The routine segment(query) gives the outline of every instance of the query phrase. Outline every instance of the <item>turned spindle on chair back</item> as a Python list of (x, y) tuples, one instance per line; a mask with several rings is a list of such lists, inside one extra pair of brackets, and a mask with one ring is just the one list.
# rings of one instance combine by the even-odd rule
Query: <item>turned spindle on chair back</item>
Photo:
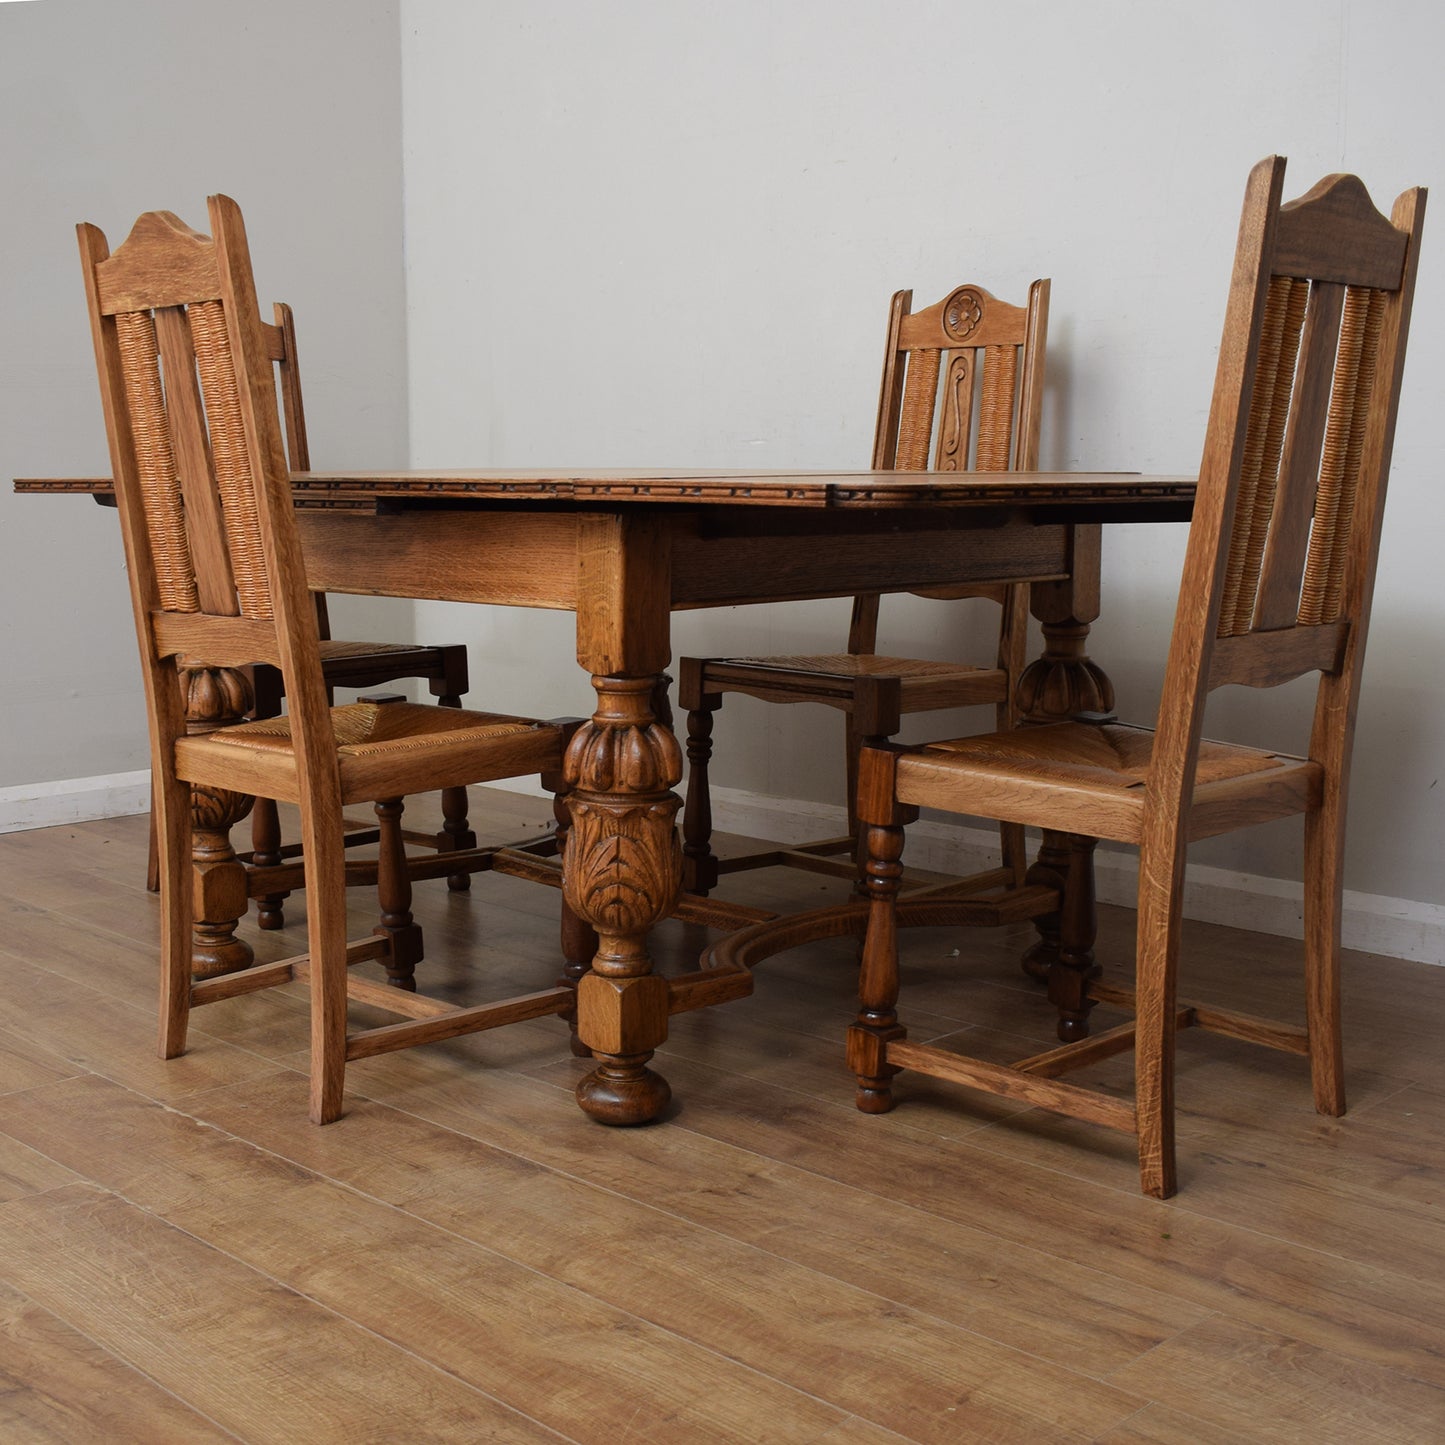
[(316, 615), (305, 581), (272, 375), (272, 347), (257, 308), (243, 223), (235, 203), (218, 195), (209, 201), (214, 238), (203, 236), (166, 211), (145, 214), (112, 256), (102, 233), (90, 224), (78, 227), (116, 487), (152, 715), (156, 765), (174, 776), (168, 741), (184, 733), (173, 658), (219, 667), (268, 662), (281, 667), (296, 724), (297, 751), (314, 751), (319, 778), (335, 768), (325, 693), (321, 681)]

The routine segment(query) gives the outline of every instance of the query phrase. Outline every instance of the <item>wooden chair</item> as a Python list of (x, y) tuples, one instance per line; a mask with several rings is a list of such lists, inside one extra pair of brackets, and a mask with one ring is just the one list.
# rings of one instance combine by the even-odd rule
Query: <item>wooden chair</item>
[[(1309, 1057), (1316, 1109), (1331, 1116), (1343, 1113), (1339, 963), (1344, 817), (1350, 753), (1424, 207), (1424, 190), (1404, 192), (1386, 221), (1355, 176), (1329, 176), (1298, 201), (1280, 206), (1285, 162), (1272, 157), (1250, 175), (1175, 623), (1156, 729), (1068, 722), (908, 748), (868, 746), (861, 759), (859, 809), (867, 829), (870, 920), (849, 1058), (865, 1113), (890, 1109), (892, 1077), (905, 1067), (1137, 1134), (1143, 1191), (1161, 1199), (1175, 1192), (1174, 1059), (1176, 1029), (1195, 1025)], [(897, 1022), (898, 969), (894, 903), (904, 831), (920, 805), (1037, 826), (1070, 834), (1071, 858), (1062, 902), (1063, 949), (1049, 976), (1064, 1045), (1005, 1067), (907, 1041)], [(1189, 842), (1291, 814), (1304, 814), (1306, 1028), (1289, 1027), (1175, 999), (1185, 858)], [(1221, 685), (1272, 687), (1313, 672), (1320, 674), (1308, 757), (1200, 740), (1206, 695)], [(1135, 844), (1140, 852), (1135, 994), (1095, 983), (1091, 853), (1099, 837)], [(1133, 1047), (1136, 1097), (1131, 1103), (1058, 1080), (1065, 1071)], [(1089, 1039), (1086, 1016), (1096, 998), (1134, 1008), (1134, 1021)]]
[[(1002, 612), (996, 656), (988, 666), (921, 660), (876, 653), (880, 596), (855, 596), (846, 652), (826, 655), (681, 659), (678, 700), (688, 715), (689, 776), (684, 815), (685, 884), (689, 891), (706, 894), (722, 873), (775, 864), (853, 875), (854, 862), (827, 863), (827, 855), (857, 851), (857, 759), (861, 743), (893, 737), (906, 714), (991, 703), (1000, 729), (1015, 725), (1014, 692), (1024, 666), (1028, 616), (1028, 585), (997, 584), (932, 590), (917, 595), (940, 598), (987, 597), (998, 603)], [(977, 285), (960, 286), (933, 307), (912, 314), (912, 291), (899, 291), (891, 301), (872, 467), (876, 469), (928, 469), (940, 470), (1033, 470), (1037, 464), (1050, 282), (1036, 279), (1023, 307), (1002, 302)], [(711, 810), (708, 775), (713, 717), (727, 693), (740, 693), (773, 703), (817, 703), (844, 711), (849, 835), (720, 861), (711, 853)], [(971, 880), (976, 886), (1021, 884), (1026, 866), (1021, 828), (1003, 829), (1003, 869)], [(932, 436), (941, 398), (936, 443)]]
[[(277, 410), (268, 343), (256, 303), (244, 227), (236, 203), (218, 195), (208, 202), (214, 240), (193, 231), (170, 213), (147, 213), (113, 257), (98, 228), (78, 227), (93, 333), (146, 686), (162, 870), (162, 984), (160, 1051), (167, 1058), (183, 1053), (191, 1008), (298, 978), (309, 979), (311, 1004), (311, 1118), (321, 1124), (339, 1116), (346, 1061), (522, 1019), (571, 1012), (575, 993), (561, 986), (492, 1005), (462, 1008), (349, 976), (349, 966), (369, 958), (395, 964), (413, 928), (400, 830), (401, 798), (408, 793), (536, 773), (558, 788), (568, 727), (524, 718), (402, 702), (332, 707), (327, 696), (316, 610), (307, 586)], [(307, 898), (308, 954), (193, 983), (190, 970), (192, 788), (276, 798), (299, 806)], [(175, 674), (179, 657), (194, 665), (232, 668), (264, 663), (280, 670), (289, 714), (188, 736)], [(373, 938), (347, 943), (342, 805), (374, 800), (381, 828), (383, 926)], [(400, 1014), (402, 1021), (348, 1033), (348, 997)]]
[[(466, 646), (343, 641), (331, 639), (326, 595), (313, 593), (318, 618), (323, 674), (328, 688), (371, 689), (403, 679), (425, 680), (440, 705), (460, 708), (469, 684)], [(274, 304), (275, 325), (262, 323), (269, 357), (274, 361), (284, 419), (287, 456), (292, 471), (310, 471), (311, 467), (293, 312), (288, 304)], [(469, 826), (466, 788), (447, 788), (442, 795), (443, 826), (435, 835), (406, 832), (407, 841), (450, 851), (474, 849), (477, 839)], [(275, 800), (257, 798), (252, 814), (253, 851), (246, 860), (258, 866), (276, 866), (296, 850), (283, 846)], [(251, 718), (279, 716), (285, 691), (280, 669), (261, 663), (250, 670), (253, 701)], [(258, 924), (264, 930), (284, 927), (283, 893), (258, 897)], [(153, 892), (159, 889), (159, 854), (154, 820), (151, 831), (147, 887)], [(470, 887), (470, 874), (462, 871), (448, 876), (448, 886), (456, 892)], [(347, 844), (375, 841), (375, 830), (350, 829)]]

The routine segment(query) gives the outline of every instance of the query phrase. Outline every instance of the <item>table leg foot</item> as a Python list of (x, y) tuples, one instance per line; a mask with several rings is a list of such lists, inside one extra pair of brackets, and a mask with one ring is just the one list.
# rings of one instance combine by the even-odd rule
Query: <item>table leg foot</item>
[(671, 1098), (671, 1090), (666, 1080), (644, 1065), (651, 1052), (642, 1055), (615, 1057), (601, 1061), (596, 1069), (581, 1080), (576, 1089), (576, 1098), (583, 1111), (598, 1122), (614, 1126), (631, 1126), (651, 1122), (664, 1110)]

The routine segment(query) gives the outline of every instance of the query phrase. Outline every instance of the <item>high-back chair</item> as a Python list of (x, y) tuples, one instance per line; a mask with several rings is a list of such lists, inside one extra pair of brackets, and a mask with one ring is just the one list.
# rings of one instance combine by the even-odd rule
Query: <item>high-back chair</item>
[[(169, 212), (144, 214), (114, 256), (97, 227), (78, 227), (98, 369), (146, 688), (161, 861), (162, 923), (161, 1054), (184, 1052), (190, 1008), (301, 977), (309, 979), (311, 1006), (311, 1119), (323, 1124), (340, 1114), (346, 1061), (524, 1018), (570, 1012), (574, 991), (562, 986), (498, 1004), (462, 1008), (348, 975), (349, 964), (386, 957), (393, 946), (389, 932), (347, 943), (342, 804), (374, 800), (381, 823), (383, 891), (406, 890), (400, 833), (401, 798), (409, 793), (535, 773), (559, 780), (567, 728), (531, 719), (402, 702), (331, 707), (322, 668), (316, 608), (307, 587), (266, 339), (256, 302), (244, 226), (235, 202), (218, 195), (208, 202), (213, 238), (194, 232)], [(294, 803), (300, 811), (307, 900), (308, 954), (193, 983), (190, 974), (191, 787), (255, 794)], [(175, 671), (181, 656), (205, 667), (268, 664), (283, 674), (289, 714), (188, 737)], [(400, 1014), (403, 1021), (348, 1033), (348, 996)]]
[[(464, 644), (434, 645), (335, 640), (331, 636), (326, 594), (315, 591), (323, 674), (328, 688), (373, 689), (387, 683), (409, 679), (424, 680), (439, 704), (458, 708), (469, 688), (467, 652)], [(307, 472), (311, 467), (294, 316), (289, 304), (273, 305), (274, 324), (261, 323), (267, 351), (275, 367), (283, 418), (287, 458), (292, 471)], [(442, 791), (443, 826), (434, 834), (407, 833), (407, 839), (448, 851), (472, 849), (477, 841), (468, 823), (468, 799), (464, 786)], [(257, 798), (252, 813), (253, 851), (247, 860), (256, 866), (274, 868), (283, 861), (280, 824), (274, 799)], [(281, 713), (285, 682), (278, 668), (260, 663), (251, 669), (252, 718), (272, 717)], [(264, 930), (284, 927), (283, 892), (258, 897), (258, 923)], [(158, 843), (152, 823), (147, 885), (152, 892), (159, 889)], [(375, 841), (375, 830), (348, 829), (348, 845)], [(448, 878), (448, 886), (456, 892), (469, 888), (470, 874), (461, 870)]]
[[(1002, 607), (996, 656), (984, 665), (904, 658), (876, 653), (880, 595), (855, 596), (846, 652), (823, 655), (681, 659), (678, 701), (688, 714), (689, 775), (684, 816), (686, 887), (706, 894), (720, 873), (781, 862), (820, 871), (827, 853), (853, 852), (858, 832), (855, 804), (858, 751), (863, 741), (893, 737), (906, 714), (991, 703), (1000, 729), (1014, 725), (1014, 691), (1025, 662), (1028, 614), (1028, 585), (997, 584), (932, 590), (918, 595), (940, 598), (987, 597)], [(872, 464), (874, 469), (1033, 470), (1037, 465), (1050, 282), (1033, 281), (1025, 305), (1010, 305), (975, 285), (958, 286), (934, 306), (913, 314), (911, 290), (892, 297)], [(776, 703), (816, 703), (844, 711), (849, 836), (718, 861), (712, 854), (709, 782), (712, 718), (728, 692)], [(994, 882), (1021, 884), (1026, 865), (1021, 829), (1003, 831), (1003, 867)], [(853, 864), (839, 864), (838, 873), (852, 874)]]
[[(1280, 205), (1285, 160), (1261, 161), (1249, 179), (1205, 445), (1156, 729), (1068, 722), (909, 748), (868, 747), (862, 756), (859, 808), (867, 830), (870, 920), (849, 1055), (864, 1112), (888, 1110), (893, 1076), (909, 1068), (1138, 1134), (1142, 1190), (1161, 1199), (1175, 1192), (1174, 1063), (1176, 1029), (1195, 1025), (1309, 1057), (1316, 1109), (1343, 1113), (1339, 964), (1344, 818), (1350, 756), (1425, 199), (1421, 188), (1400, 195), (1389, 221), (1377, 212), (1357, 177), (1330, 175), (1300, 200)], [(894, 904), (904, 830), (921, 805), (1069, 833), (1072, 858), (1064, 893), (1062, 951), (1048, 982), (1060, 1009), (1062, 1046), (1005, 1066), (909, 1042), (897, 1022), (898, 966)], [(1305, 818), (1305, 957), (1307, 1026), (1301, 1029), (1176, 1000), (1183, 883), (1188, 843), (1294, 813)], [(1273, 687), (1311, 673), (1320, 674), (1308, 757), (1200, 740), (1205, 698), (1220, 686)], [(1101, 836), (1140, 848), (1135, 994), (1095, 984), (1091, 850)], [(1065, 1071), (1133, 1047), (1136, 1097), (1130, 1103), (1058, 1079)], [(1090, 1039), (1086, 1016), (1096, 996), (1134, 1007), (1135, 1020)]]

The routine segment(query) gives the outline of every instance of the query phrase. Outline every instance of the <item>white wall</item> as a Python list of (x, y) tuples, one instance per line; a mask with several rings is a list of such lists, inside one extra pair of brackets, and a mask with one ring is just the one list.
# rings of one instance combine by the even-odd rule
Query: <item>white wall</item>
[[(199, 220), (208, 191), (227, 189), (247, 211), (262, 293), (297, 305), (317, 464), (390, 465), (410, 457), (414, 463), (862, 466), (869, 450), (884, 308), (893, 288), (914, 285), (921, 304), (967, 278), (1014, 297), (1039, 273), (1055, 278), (1045, 465), (1191, 470), (1198, 457), (1244, 175), (1269, 150), (1290, 155), (1292, 193), (1330, 169), (1358, 169), (1383, 205), (1404, 185), (1442, 179), (1445, 133), (1435, 74), (1445, 20), (1428, 0), (1253, 4), (800, 0), (552, 0), (332, 0), (43, 0), (0, 6), (0, 193), (6, 200), (0, 296), (0, 594), (7, 682), (0, 699), (0, 787), (139, 768), (145, 759), (140, 695), (114, 516), (84, 501), (11, 497), (10, 476), (98, 471), (106, 456), (71, 228), (91, 218), (119, 240), (138, 210), (163, 205)], [(1445, 837), (1438, 563), (1445, 513), (1428, 448), (1443, 359), (1435, 217), (1428, 225), (1357, 758), (1349, 881), (1355, 889), (1439, 905)], [(590, 706), (567, 616), (420, 605), (417, 636), (472, 641), (475, 675), (509, 707), (574, 713)], [(1105, 611), (1094, 642), (1131, 717), (1153, 709), (1182, 540), (1177, 529), (1116, 529), (1107, 540)], [(834, 769), (787, 711), (731, 699), (719, 730), (718, 782), (786, 798), (837, 799)], [(833, 648), (843, 636), (841, 602), (680, 616), (679, 651)], [(1215, 864), (1278, 877), (1296, 871), (1297, 828), (1280, 827), (1200, 849)], [(884, 617), (895, 644), (941, 655), (957, 649), (955, 609), (897, 598)], [(336, 610), (352, 634), (406, 636), (411, 608), (347, 598)], [(1223, 698), (1215, 730), (1258, 734), (1259, 698)], [(1297, 699), (1286, 739), (1300, 741), (1305, 708)]]
[[(13, 476), (105, 474), (108, 462), (74, 229), (81, 219), (99, 223), (116, 246), (142, 210), (170, 209), (204, 230), (206, 194), (222, 190), (238, 199), (247, 218), (262, 299), (288, 299), (296, 309), (314, 459), (318, 465), (403, 464), (407, 455), (404, 284), (402, 267), (399, 32), (396, 0), (341, 4), (318, 0), (43, 0), (0, 6), (0, 177), (4, 264), (0, 266), (0, 618), (4, 618), (4, 687), (0, 691), (0, 788), (140, 769), (147, 757), (143, 698), (116, 515), (84, 499), (15, 497), (9, 487)], [(410, 604), (369, 604), (346, 598), (335, 610), (354, 635), (407, 636), (413, 623)]]
[[(1245, 173), (1265, 153), (1290, 156), (1289, 194), (1340, 168), (1361, 172), (1384, 210), (1407, 184), (1445, 180), (1445, 117), (1437, 98), (1445, 12), (1427, 0), (1255, 3), (982, 4), (974, 0), (770, 0), (451, 4), (402, 0), (411, 435), (414, 465), (864, 466), (869, 452), (885, 306), (892, 289), (911, 284), (921, 305), (968, 279), (1015, 299), (1041, 273), (1055, 281), (1043, 466), (1189, 471), (1198, 463)], [(1445, 614), (1437, 579), (1445, 509), (1431, 450), (1435, 399), (1445, 382), (1436, 219), (1428, 226), (1357, 756), (1349, 882), (1356, 890), (1445, 903), (1444, 683), (1434, 657)], [(1183, 529), (1115, 529), (1106, 540), (1105, 612), (1093, 648), (1115, 678), (1124, 715), (1150, 717), (1177, 586)], [(467, 633), (476, 648), (474, 670), (509, 707), (587, 711), (591, 696), (571, 657), (570, 618), (419, 605), (422, 633)], [(835, 769), (789, 710), (730, 699), (719, 726), (718, 782), (783, 797), (836, 798)], [(684, 615), (673, 630), (678, 652), (833, 650), (845, 634), (844, 602)], [(1298, 874), (1298, 826), (1279, 825), (1200, 848), (1200, 860), (1269, 876)], [(1280, 717), (1281, 699), (1226, 698), (1211, 727), (1280, 746), (1302, 745), (1308, 706), (1296, 694), (1287, 727), (1261, 733), (1254, 716)], [(895, 644), (937, 651), (956, 646), (944, 608), (907, 598), (891, 607)]]

